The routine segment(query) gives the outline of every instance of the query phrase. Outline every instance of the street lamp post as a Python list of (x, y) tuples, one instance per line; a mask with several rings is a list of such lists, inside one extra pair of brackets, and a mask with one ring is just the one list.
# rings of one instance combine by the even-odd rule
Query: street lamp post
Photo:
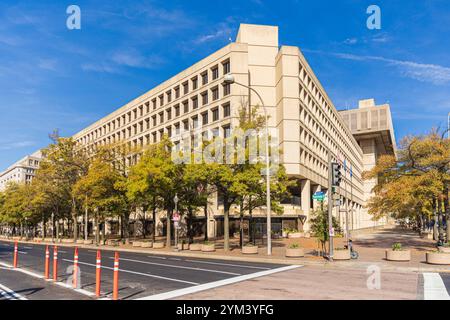
[[(174, 221), (175, 233), (175, 247), (178, 252), (178, 230), (177, 221)], [(178, 215), (178, 205), (179, 199), (176, 193), (175, 196), (173, 200), (175, 205), (175, 213), (177, 217)], [(170, 221), (167, 222), (170, 223)]]
[(266, 153), (266, 186), (267, 190), (266, 194), (267, 220), (266, 222), (267, 226), (267, 254), (270, 255), (272, 254), (271, 231), (271, 207), (270, 184), (270, 170), (269, 147), (269, 136), (268, 113), (266, 107), (263, 100), (258, 92), (254, 89), (249, 86), (236, 82), (234, 76), (230, 74), (224, 75), (224, 82), (227, 84), (236, 84), (240, 86), (244, 87), (252, 91), (257, 95), (260, 100), (262, 104), (265, 116), (265, 129), (266, 137), (265, 141)]

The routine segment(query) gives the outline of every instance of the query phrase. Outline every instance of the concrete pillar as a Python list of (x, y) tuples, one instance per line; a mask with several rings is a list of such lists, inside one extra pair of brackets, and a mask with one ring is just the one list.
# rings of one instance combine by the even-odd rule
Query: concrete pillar
[[(301, 181), (301, 208), (303, 212), (303, 214), (307, 216), (307, 219), (305, 224), (303, 227), (303, 231), (309, 231), (309, 221), (310, 217), (311, 201), (311, 181), (307, 179)], [(300, 230), (300, 225), (299, 228)]]

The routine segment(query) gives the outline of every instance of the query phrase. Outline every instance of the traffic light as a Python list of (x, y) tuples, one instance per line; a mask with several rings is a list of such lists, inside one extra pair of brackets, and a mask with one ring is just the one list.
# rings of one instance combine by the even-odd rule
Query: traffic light
[(342, 178), (341, 169), (341, 165), (338, 163), (332, 163), (332, 185), (335, 186), (339, 186), (341, 182)]

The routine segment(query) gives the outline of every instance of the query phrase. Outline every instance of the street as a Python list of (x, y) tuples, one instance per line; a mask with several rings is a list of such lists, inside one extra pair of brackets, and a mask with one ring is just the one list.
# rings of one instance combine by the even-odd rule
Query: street
[[(120, 252), (119, 298), (124, 300), (143, 299), (170, 299), (197, 300), (210, 299), (233, 300), (245, 298), (250, 300), (333, 299), (405, 299), (410, 300), (449, 299), (450, 285), (450, 272), (436, 272), (397, 271), (380, 266), (378, 283), (371, 280), (366, 262), (359, 265), (347, 265), (338, 263), (334, 266), (288, 265), (196, 258), (140, 253)], [(59, 247), (58, 284), (43, 279), (44, 267), (45, 246), (37, 244), (20, 244), (18, 270), (11, 269), (14, 244), (1, 241), (0, 246), (0, 299), (20, 300), (27, 299), (56, 299), (69, 300), (94, 299), (96, 250), (79, 248), (79, 259), (81, 287), (76, 291), (71, 288), (71, 279), (74, 249), (70, 247)], [(112, 293), (114, 251), (102, 250), (102, 266), (101, 299), (111, 299)], [(50, 267), (54, 262), (50, 258)], [(52, 277), (52, 267), (49, 275)]]
[[(120, 259), (119, 299), (128, 299), (149, 298), (158, 294), (173, 292), (180, 289), (195, 288), (201, 285), (210, 284), (211, 288), (215, 286), (231, 283), (237, 280), (250, 278), (295, 267), (273, 264), (231, 262), (216, 260), (170, 257), (146, 254), (127, 253), (121, 252)], [(36, 244), (20, 245), (18, 267), (40, 276), (44, 275), (45, 246)], [(82, 293), (86, 294), (95, 292), (95, 274), (96, 250), (79, 249), (79, 262)], [(0, 277), (0, 284), (4, 284), (4, 279), (15, 278), (17, 281), (10, 281), (8, 287), (14, 291), (23, 289), (24, 284), (23, 273), (5, 269), (5, 263), (11, 265), (12, 262), (14, 243), (0, 242), (0, 249)], [(102, 280), (101, 285), (103, 298), (110, 298), (112, 293), (114, 252), (102, 250)], [(72, 274), (74, 252), (73, 248), (59, 247), (58, 254), (58, 280), (63, 283), (68, 282), (70, 287), (71, 282), (69, 278)], [(65, 299), (64, 294), (55, 293), (54, 299)], [(52, 268), (50, 268), (50, 278), (52, 275)], [(49, 250), (51, 258), (53, 250)], [(52, 258), (49, 266), (53, 264)]]

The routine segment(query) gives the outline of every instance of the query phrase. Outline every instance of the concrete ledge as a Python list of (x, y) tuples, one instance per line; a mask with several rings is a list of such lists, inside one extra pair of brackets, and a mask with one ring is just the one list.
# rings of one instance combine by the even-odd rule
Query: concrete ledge
[(258, 252), (258, 246), (243, 246), (241, 250), (242, 254), (257, 254)]
[(302, 248), (286, 248), (285, 256), (288, 257), (293, 258), (304, 257), (304, 249)]
[(333, 260), (349, 260), (351, 259), (350, 255), (350, 251), (347, 249), (343, 250), (334, 250), (333, 256)]
[(410, 261), (411, 259), (411, 251), (409, 250), (395, 250), (387, 249), (386, 252), (386, 260), (391, 261)]
[(163, 242), (154, 242), (153, 245), (153, 249), (161, 249), (165, 247), (165, 243)]
[(443, 265), (450, 265), (450, 253), (434, 252), (427, 252), (426, 255), (426, 260), (428, 264)]

